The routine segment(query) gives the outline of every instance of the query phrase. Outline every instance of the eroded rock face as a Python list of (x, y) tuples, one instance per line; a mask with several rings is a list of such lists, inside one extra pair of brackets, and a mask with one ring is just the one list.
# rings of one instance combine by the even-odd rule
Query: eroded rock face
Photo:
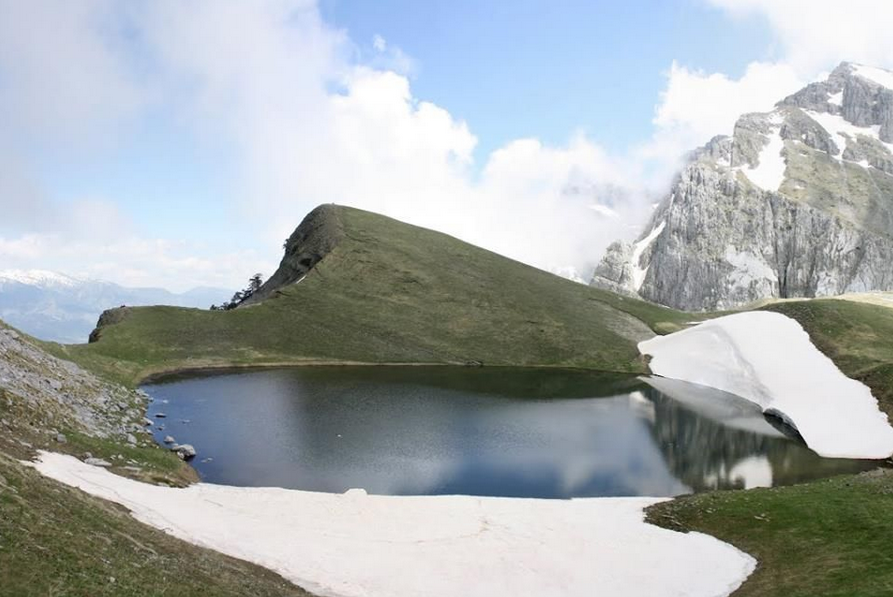
[(780, 102), (771, 113), (745, 115), (737, 122), (733, 136), (716, 138), (695, 152), (635, 244), (613, 243), (595, 273), (593, 285), (634, 292), (646, 299), (680, 309), (707, 310), (728, 308), (771, 297), (814, 297), (893, 288), (893, 118), (893, 88), (893, 74), (844, 63), (826, 81), (813, 84)]
[(337, 246), (344, 234), (342, 225), (335, 205), (327, 204), (317, 207), (309, 213), (285, 243), (285, 253), (278, 269), (251, 297), (243, 302), (241, 306), (247, 306), (267, 299), (279, 289), (299, 281), (320, 261)]

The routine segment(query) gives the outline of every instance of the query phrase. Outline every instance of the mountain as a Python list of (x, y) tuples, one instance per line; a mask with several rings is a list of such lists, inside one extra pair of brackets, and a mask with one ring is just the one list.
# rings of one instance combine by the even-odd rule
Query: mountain
[(206, 307), (224, 300), (232, 294), (227, 290), (211, 288), (197, 288), (181, 294), (176, 294), (160, 288), (127, 288), (105, 281), (77, 278), (53, 272), (34, 270), (27, 271), (9, 270), (0, 272), (0, 318), (29, 334), (44, 340), (68, 343), (85, 342), (102, 310), (121, 305), (145, 305), (162, 304), (189, 307)]
[(825, 81), (814, 83), (779, 102), (771, 112), (746, 114), (737, 121), (732, 136), (718, 136), (693, 153), (637, 241), (612, 243), (595, 273), (592, 285), (634, 295), (675, 308), (695, 311), (730, 308), (764, 298), (813, 297), (893, 288), (893, 72), (856, 64), (842, 63)]
[(635, 373), (648, 371), (635, 344), (659, 331), (675, 330), (692, 316), (580, 284), (528, 266), (442, 234), (368, 212), (327, 204), (312, 211), (290, 237), (279, 269), (248, 302), (230, 312), (161, 307), (129, 307), (104, 313), (89, 345), (71, 347), (66, 356), (98, 366), (108, 362), (116, 378), (131, 384), (155, 373), (200, 367), (318, 363), (406, 363), (581, 367)]

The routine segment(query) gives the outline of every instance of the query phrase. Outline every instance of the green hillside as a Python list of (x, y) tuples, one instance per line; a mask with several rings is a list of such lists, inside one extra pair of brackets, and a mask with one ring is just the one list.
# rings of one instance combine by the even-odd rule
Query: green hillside
[[(313, 211), (290, 239), (281, 267), (260, 292), (267, 300), (226, 312), (166, 307), (124, 308), (105, 313), (94, 344), (56, 348), (55, 352), (130, 385), (154, 374), (189, 368), (310, 363), (411, 363), (578, 367), (621, 372), (645, 373), (646, 369), (635, 344), (654, 333), (675, 330), (692, 316), (575, 283), (441, 234), (368, 212), (328, 204)], [(544, 237), (531, 243), (548, 243)]]

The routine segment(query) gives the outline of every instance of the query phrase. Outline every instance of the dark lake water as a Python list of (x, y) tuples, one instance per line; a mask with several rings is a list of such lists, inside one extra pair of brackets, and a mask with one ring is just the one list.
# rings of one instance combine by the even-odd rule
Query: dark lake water
[(581, 372), (487, 368), (343, 367), (310, 367), (173, 378), (143, 387), (154, 398), (148, 413), (163, 429), (153, 429), (157, 442), (171, 434), (178, 442), (193, 444), (199, 455), (191, 462), (206, 482), (246, 486), (273, 486), (335, 493), (361, 487), (374, 494), (457, 494), (557, 498), (592, 496), (669, 496), (712, 489), (780, 485), (873, 467), (871, 462), (822, 458), (766, 421), (757, 407), (742, 399), (703, 387), (659, 378), (621, 378)]

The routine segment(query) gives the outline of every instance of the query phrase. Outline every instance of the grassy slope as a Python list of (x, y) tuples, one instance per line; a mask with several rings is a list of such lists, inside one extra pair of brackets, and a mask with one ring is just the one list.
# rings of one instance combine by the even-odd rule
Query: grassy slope
[(398, 363), (434, 363), (581, 367), (622, 372), (646, 372), (635, 342), (652, 329), (662, 332), (676, 330), (689, 315), (574, 283), (443, 235), (371, 213), (340, 207), (336, 212), (343, 224), (345, 238), (304, 280), (263, 303), (226, 312), (164, 307), (126, 309), (120, 322), (103, 329), (100, 341), (92, 345), (52, 348), (55, 352), (130, 385), (154, 373), (192, 367), (327, 362)]
[[(735, 596), (811, 597), (816, 596), (885, 596), (893, 594), (893, 551), (889, 548), (893, 530), (893, 471), (887, 469), (868, 474), (841, 477), (797, 486), (741, 492), (719, 492), (687, 497), (661, 504), (649, 510), (649, 521), (669, 528), (704, 532), (733, 544), (756, 557), (760, 563), (758, 569)], [(763, 307), (793, 317), (803, 325), (818, 348), (835, 361), (844, 373), (869, 385), (884, 411), (893, 418), (893, 308), (828, 299), (779, 303)]]
[(269, 571), (181, 541), (137, 522), (125, 510), (43, 477), (0, 450), (0, 595), (17, 597), (36, 596), (205, 596), (283, 596), (308, 594)]
[[(308, 278), (265, 305), (226, 313), (160, 308), (130, 310), (123, 324), (107, 328), (99, 344), (55, 349), (130, 383), (153, 371), (206, 364), (253, 364), (323, 360), (426, 362), (459, 362), (477, 360), (493, 364), (575, 365), (635, 372), (642, 364), (634, 356), (633, 342), (610, 330), (618, 322), (626, 324), (621, 312), (632, 314), (657, 332), (669, 332), (695, 317), (565, 282), (440, 235), (361, 212), (343, 210), (348, 237)], [(888, 544), (893, 532), (893, 474), (881, 472), (774, 489), (703, 494), (660, 504), (649, 511), (651, 521), (671, 528), (706, 532), (754, 554), (761, 563), (738, 595), (888, 595), (893, 593), (893, 559)], [(889, 414), (893, 405), (893, 309), (841, 301), (815, 300), (764, 306), (799, 320), (819, 347), (848, 375), (866, 381)], [(363, 317), (363, 313), (376, 313), (374, 322)]]
[[(30, 400), (0, 387), (0, 585), (0, 595), (20, 597), (34, 595), (74, 596), (163, 595), (180, 596), (309, 595), (270, 571), (175, 539), (134, 520), (125, 510), (44, 477), (21, 462), (32, 459), (37, 448), (83, 456), (84, 451), (113, 463), (111, 470), (144, 481), (181, 485), (196, 480), (195, 471), (170, 453), (141, 436), (139, 446), (90, 435), (67, 410), (67, 406), (43, 394), (40, 386), (32, 388)], [(15, 361), (19, 369), (40, 373), (41, 363), (19, 359)], [(68, 393), (95, 392), (96, 388), (68, 386)], [(68, 441), (56, 443), (54, 429), (64, 431)], [(4, 352), (4, 359), (18, 358)], [(139, 467), (128, 471), (129, 464)]]
[(758, 569), (736, 593), (734, 597), (802, 597), (835, 596), (844, 597), (893, 596), (893, 552), (890, 548), (890, 539), (893, 535), (893, 475), (887, 470), (872, 474), (840, 477), (786, 488), (700, 494), (663, 503), (649, 510), (649, 521), (672, 529), (704, 532), (731, 543), (754, 556), (759, 562)]

